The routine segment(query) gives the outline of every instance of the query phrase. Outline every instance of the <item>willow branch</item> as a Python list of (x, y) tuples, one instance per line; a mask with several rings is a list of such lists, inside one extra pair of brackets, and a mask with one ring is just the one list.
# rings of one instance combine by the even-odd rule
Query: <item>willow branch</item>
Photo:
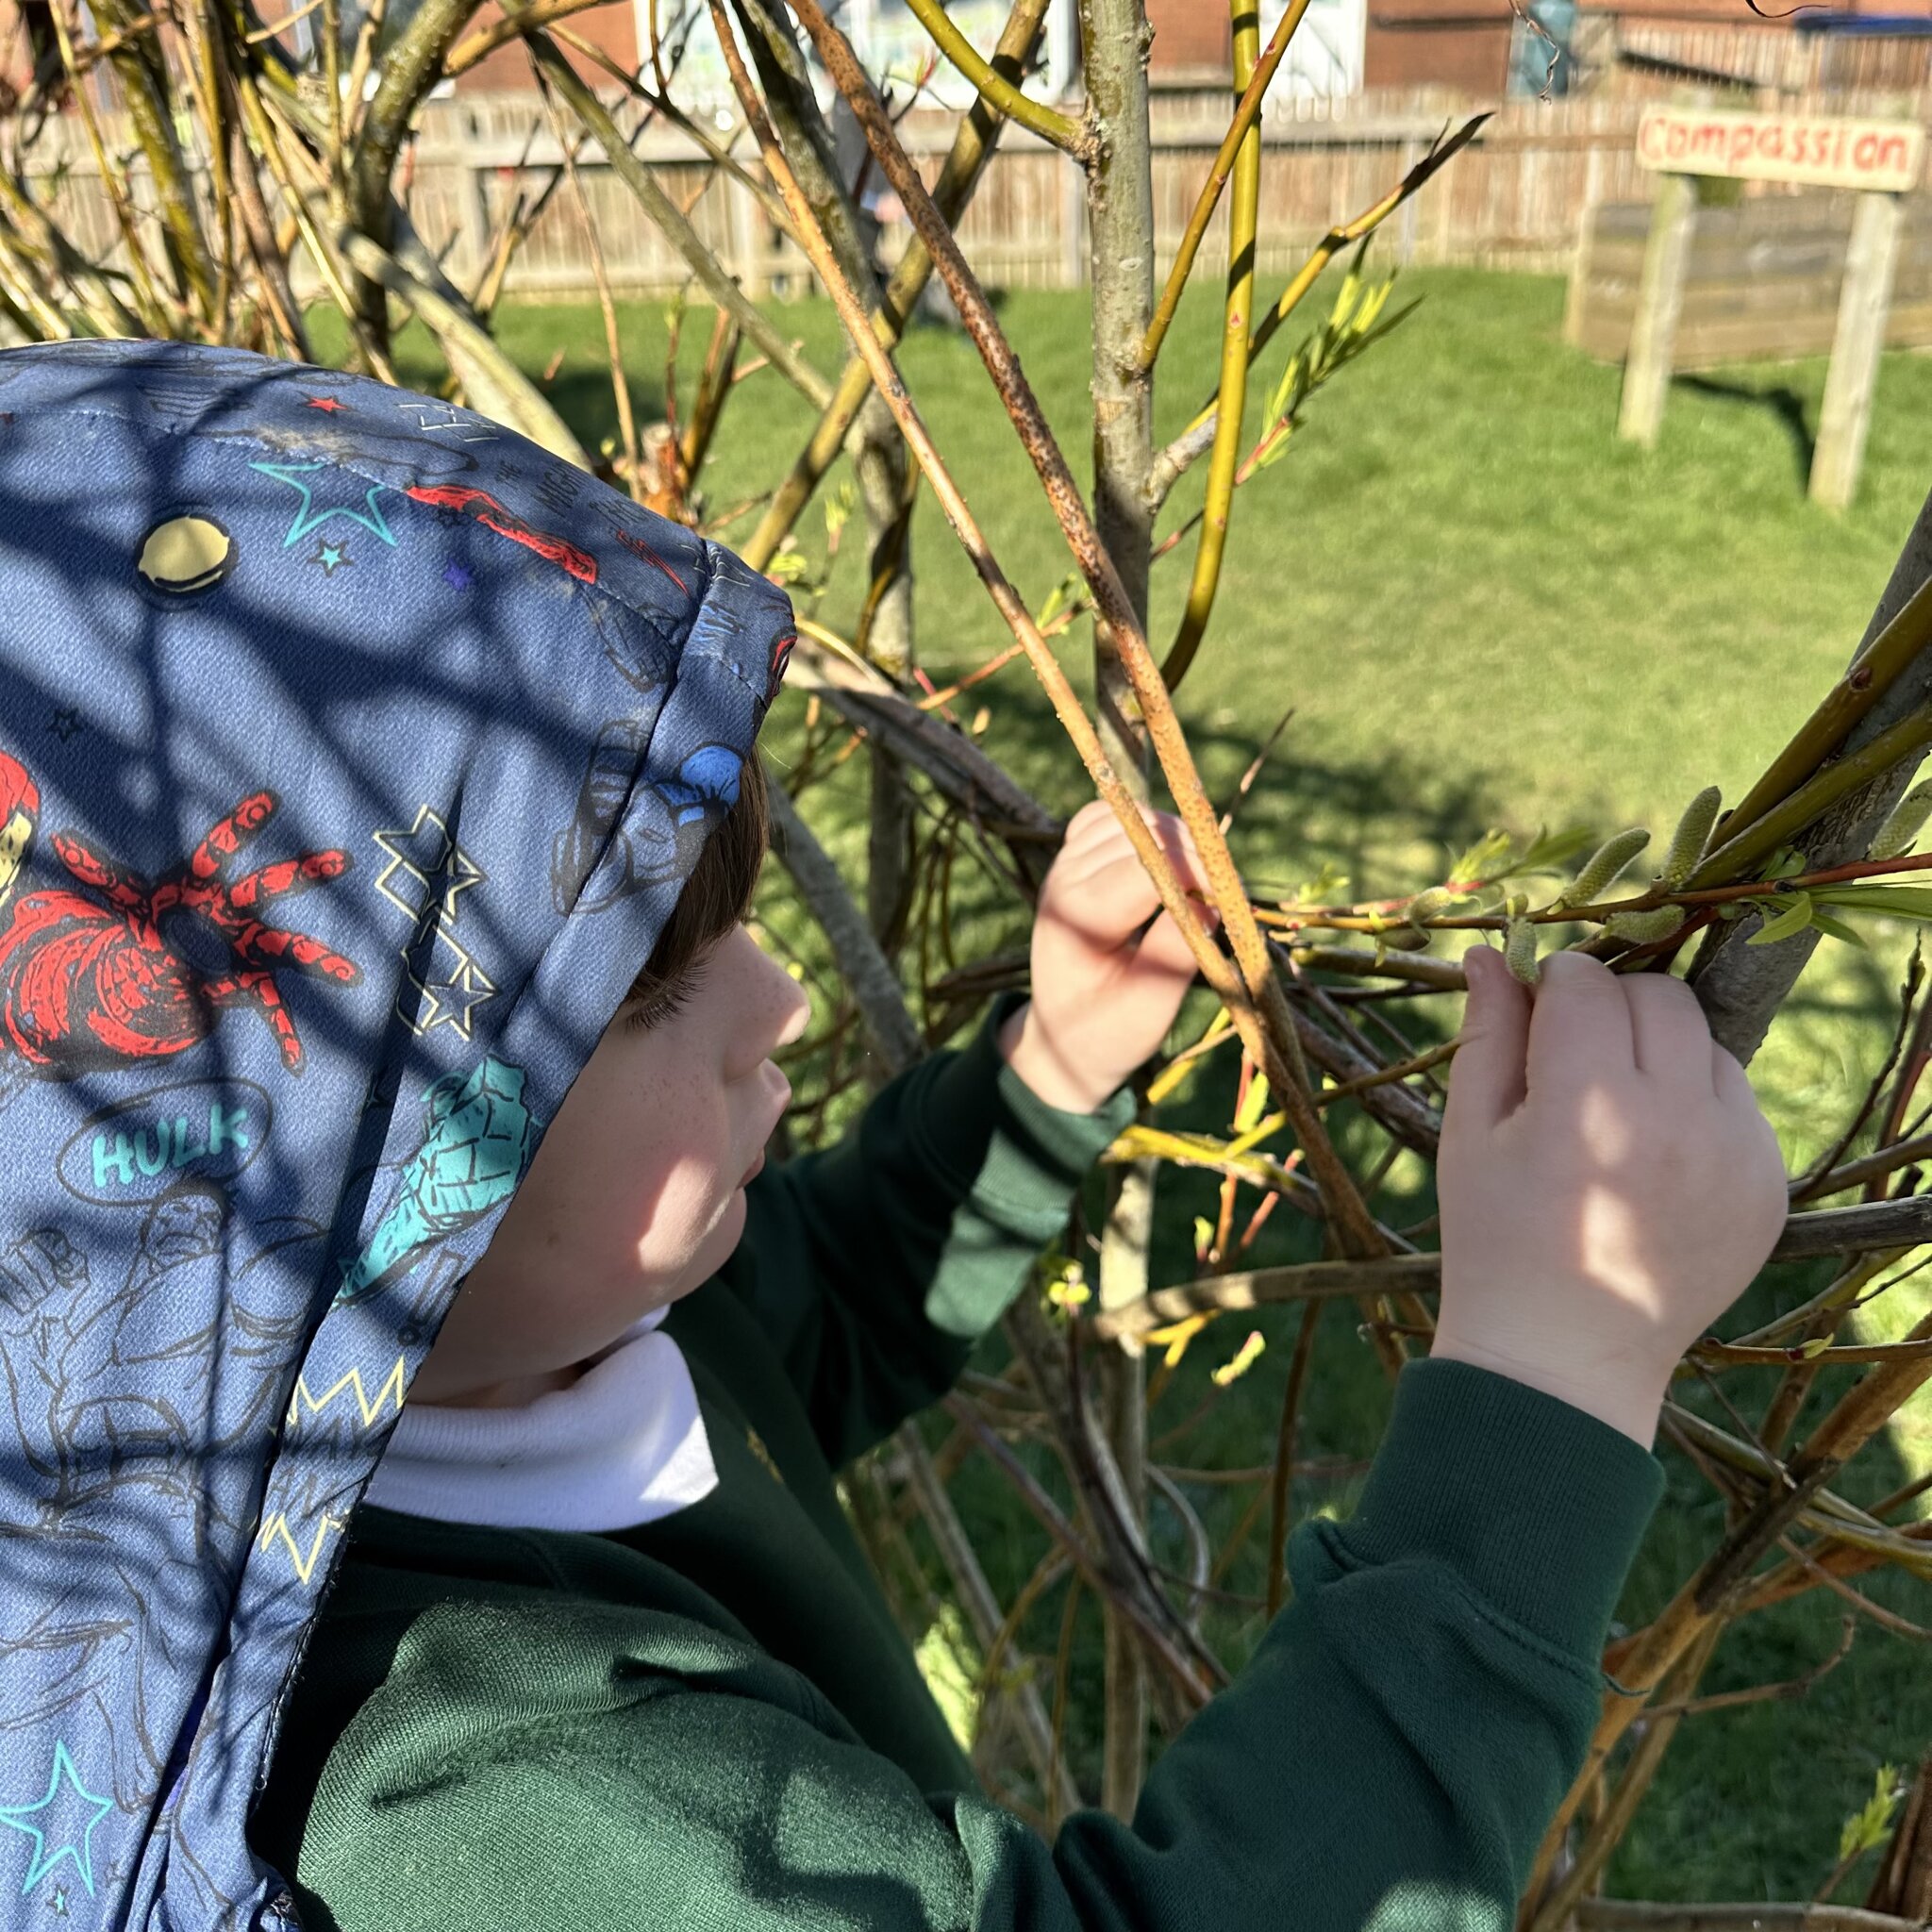
[(607, 0), (530, 0), (514, 15), (507, 14), (469, 33), (455, 44), (443, 62), (443, 75), (454, 78), (476, 64), (498, 48), (540, 26), (545, 26), (595, 6), (607, 4)]
[[(828, 71), (851, 105), (875, 158), (925, 241), (1027, 450), (1100, 614), (1112, 633), (1180, 816), (1191, 833), (1239, 970), (1233, 972), (1208, 933), (1126, 788), (1121, 784), (1058, 666), (1002, 575), (998, 580), (1013, 609), (1003, 608), (1050, 692), (1057, 680), (1069, 702), (1056, 705), (1211, 989), (1223, 999), (1289, 1112), (1342, 1245), (1370, 1255), (1383, 1250), (1367, 1209), (1309, 1101), (1307, 1074), (1289, 1008), (1232, 858), (1142, 631), (1029, 385), (958, 243), (931, 201), (848, 43), (814, 0), (791, 0)], [(942, 469), (903, 387), (848, 288), (838, 298), (842, 317), (939, 493)], [(1398, 1342), (1385, 1336), (1376, 1345), (1391, 1376), (1407, 1357)], [(749, 115), (756, 101), (747, 83), (740, 90)], [(949, 517), (965, 541), (966, 530), (950, 506)]]
[(141, 244), (137, 225), (125, 191), (125, 183), (110, 163), (92, 103), (81, 82), (73, 42), (60, 0), (56, 0), (47, 11), (55, 29), (58, 50), (69, 77), (69, 91), (83, 123), (104, 192), (108, 198), (129, 256), (131, 283), (152, 334), (166, 335), (173, 332), (168, 307), (155, 284), (152, 265)]
[(363, 111), (346, 166), (349, 217), (380, 243), (388, 238), (386, 216), (391, 176), (413, 113), (441, 75), (444, 61), (478, 0), (422, 0), (376, 65), (377, 84)]
[[(836, 458), (873, 385), (866, 358), (855, 353), (848, 360), (811, 436), (740, 554), (756, 568), (763, 569), (790, 534), (798, 516)], [(1005, 124), (999, 112), (983, 94), (961, 120), (931, 196), (949, 225), (957, 224), (968, 205)], [(887, 349), (895, 346), (934, 269), (932, 254), (915, 233), (888, 279), (873, 325)], [(994, 53), (994, 66), (1016, 79), (1039, 37), (1048, 0), (1015, 0)]]
[[(1349, 222), (1327, 231), (1257, 326), (1248, 347), (1249, 367), (1264, 352), (1274, 334), (1306, 295), (1337, 252), (1366, 238), (1472, 141), (1491, 115), (1487, 112), (1474, 116), (1453, 135), (1431, 149), (1387, 194)], [(1219, 397), (1218, 392), (1156, 458), (1148, 484), (1150, 507), (1158, 508), (1181, 475), (1213, 445), (1217, 433)]]
[[(327, 224), (318, 221), (310, 202), (293, 177), (288, 158), (261, 94), (252, 75), (238, 70), (235, 75), (237, 92), (248, 128), (281, 190), (290, 221), (306, 244), (321, 276), (343, 316), (352, 339), (379, 378), (401, 386), (383, 348), (366, 330), (350, 286), (350, 270), (333, 246)], [(313, 197), (319, 205), (326, 200), (319, 191)]]
[[(1907, 540), (1846, 676), (1849, 685), (1868, 653), (1884, 643), (1884, 659), (1867, 663), (1875, 683), (1885, 663), (1901, 663), (1877, 703), (1863, 714), (1836, 751), (1837, 763), (1857, 756), (1893, 724), (1932, 698), (1932, 657), (1923, 646), (1932, 624), (1932, 502), (1926, 503)], [(1809, 958), (1819, 937), (1815, 928), (1780, 946), (1748, 946), (1760, 923), (1746, 917), (1708, 932), (1684, 976), (1698, 992), (1714, 1039), (1748, 1066), (1774, 1015)], [(1865, 856), (1877, 827), (1911, 781), (1917, 760), (1901, 759), (1837, 799), (1804, 832), (1809, 862), (1825, 866)], [(1765, 793), (1781, 793), (1804, 774), (1803, 759), (1793, 759)], [(1719, 823), (1718, 831), (1731, 833), (1742, 813)]]
[(616, 128), (608, 113), (545, 35), (532, 32), (530, 43), (542, 69), (602, 147), (610, 165), (714, 300), (732, 314), (742, 332), (816, 408), (824, 408), (832, 394), (830, 385), (747, 298)]
[(525, 42), (525, 51), (530, 55), (533, 75), (558, 146), (592, 271), (605, 334), (607, 358), (625, 462), (625, 479), (633, 501), (642, 502), (644, 488), (635, 413), (623, 356), (621, 331), (600, 234), (563, 124), (561, 110), (535, 56), (534, 42)]
[[(126, 104), (128, 117), (149, 168), (164, 236), (180, 283), (192, 292), (204, 325), (213, 320), (218, 307), (213, 264), (175, 130), (175, 105), (158, 42), (152, 35), (130, 36), (109, 58)], [(121, 25), (127, 24), (122, 11), (126, 0), (91, 0), (92, 11)]]
[(777, 836), (774, 846), (805, 905), (831, 945), (842, 979), (858, 1007), (868, 1040), (891, 1074), (897, 1074), (925, 1056), (925, 1044), (908, 1007), (897, 976), (835, 865), (782, 786), (774, 784), (770, 789), (771, 812)]
[[(1189, 217), (1176, 254), (1134, 364), (1141, 371), (1153, 368), (1222, 192), (1249, 144), (1251, 132), (1258, 170), (1258, 124), (1264, 95), (1311, 0), (1291, 0), (1261, 56), (1243, 77), (1241, 68), (1253, 59), (1252, 42), (1257, 35), (1257, 20), (1253, 10), (1235, 5), (1237, 103), (1231, 123)], [(1231, 230), (1229, 250), (1231, 265), (1238, 244)], [(1250, 49), (1244, 60), (1241, 46), (1244, 38)]]
[[(1440, 1288), (1441, 1254), (1422, 1253), (1355, 1261), (1325, 1260), (1205, 1277), (1151, 1292), (1146, 1300), (1089, 1320), (1095, 1338), (1109, 1341), (1119, 1332), (1141, 1332), (1206, 1310), (1248, 1308), (1311, 1298), (1338, 1298), (1401, 1291), (1426, 1292)], [(1932, 1240), (1932, 1195), (1790, 1214), (1766, 1264), (1894, 1247), (1903, 1250)], [(1888, 1352), (1874, 1359), (1909, 1364), (1924, 1356), (1916, 1340), (1872, 1346)]]
[[(445, 296), (413, 275), (365, 234), (345, 225), (335, 238), (338, 248), (361, 275), (398, 297), (425, 323), (469, 386), (478, 369), (494, 373), (508, 360), (499, 344)], [(525, 395), (527, 382), (515, 371), (517, 380), (493, 383), (472, 400), (483, 402), (521, 433), (579, 468), (590, 469), (589, 460), (571, 431), (541, 394)]]
[(824, 648), (806, 634), (808, 621), (801, 621), (801, 638), (788, 667), (787, 687), (822, 695), (855, 725), (884, 744), (898, 759), (919, 771), (947, 801), (975, 824), (1010, 843), (1022, 876), (1038, 883), (1064, 834), (1063, 823), (1030, 795), (974, 741), (904, 696), (874, 667), (854, 657)]
[[(1205, 632), (1218, 589), (1236, 480), (1248, 370), (1261, 156), (1260, 129), (1251, 115), (1233, 161), (1233, 191), (1229, 208), (1227, 273), (1221, 355), (1218, 411), (1199, 536), (1188, 595), (1174, 640), (1161, 669), (1168, 691), (1175, 691), (1192, 661)], [(1245, 92), (1252, 84), (1258, 19), (1250, 0), (1230, 0), (1233, 18), (1233, 69), (1236, 87)], [(1305, 11), (1309, 0), (1295, 0), (1280, 25), (1291, 30), (1298, 8)]]
[[(904, 1457), (911, 1491), (919, 1503), (969, 1619), (982, 1657), (996, 1657), (995, 1646), (1009, 1639), (1010, 1617), (1003, 1618), (969, 1536), (915, 1424), (908, 1422), (894, 1438)], [(1058, 1780), (1051, 1774), (1054, 1762), (1051, 1727), (1036, 1685), (1028, 1677), (1013, 1685), (1022, 1733), (1042, 1791), (1058, 1787), (1059, 1802), (1067, 1809), (1079, 1807), (1079, 1791), (1063, 1761), (1058, 1765)], [(1047, 1576), (1060, 1574), (1064, 1565), (1049, 1556), (1044, 1566)]]
[(1922, 1932), (1919, 1922), (1856, 1907), (1801, 1902), (1662, 1904), (1595, 1897), (1579, 1899), (1573, 1909), (1581, 1932)]
[[(1720, 1627), (1733, 1598), (1753, 1589), (1752, 1567), (1810, 1504), (1828, 1480), (1932, 1374), (1932, 1357), (1874, 1366), (1848, 1389), (1786, 1466), (1787, 1482), (1773, 1489), (1729, 1530), (1723, 1541), (1646, 1626), (1634, 1636), (1621, 1658), (1621, 1680), (1613, 1681), (1580, 1772), (1551, 1823), (1539, 1860), (1547, 1864), (1595, 1776), (1671, 1671)], [(1932, 1316), (1927, 1316), (1903, 1339), (1913, 1342), (1932, 1336)], [(1531, 1932), (1551, 1932), (1561, 1918), (1544, 1913)], [(1832, 1533), (1856, 1541), (1862, 1532), (1841, 1524)], [(1873, 1213), (1875, 1208), (1856, 1208), (1840, 1213)]]
[(988, 63), (952, 23), (940, 0), (907, 0), (909, 8), (941, 53), (994, 108), (1084, 163), (1092, 156), (1092, 129), (1028, 97), (1017, 82)]

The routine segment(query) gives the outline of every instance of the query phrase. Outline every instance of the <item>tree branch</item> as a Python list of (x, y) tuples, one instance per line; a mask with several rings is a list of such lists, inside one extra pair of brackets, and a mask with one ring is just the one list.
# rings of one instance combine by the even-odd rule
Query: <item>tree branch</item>
[(868, 1039), (892, 1075), (924, 1058), (926, 1045), (907, 1006), (897, 976), (837, 869), (781, 785), (770, 787), (770, 803), (775, 837), (774, 850), (831, 946), (841, 973), (857, 1005)]
[(1092, 158), (1094, 141), (1091, 128), (1026, 96), (1015, 77), (1011, 80), (988, 63), (953, 24), (939, 0), (907, 0), (909, 8), (947, 59), (974, 85), (983, 98), (1007, 117), (1026, 127), (1085, 164)]

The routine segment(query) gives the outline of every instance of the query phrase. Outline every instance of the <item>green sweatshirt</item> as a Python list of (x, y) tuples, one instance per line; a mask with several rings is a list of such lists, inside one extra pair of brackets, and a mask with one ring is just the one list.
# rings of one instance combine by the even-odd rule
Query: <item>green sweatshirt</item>
[(876, 1587), (835, 1496), (833, 1473), (945, 1391), (1019, 1290), (1092, 1158), (1128, 1115), (1125, 1095), (1091, 1118), (1044, 1108), (998, 1059), (990, 1024), (962, 1051), (935, 1056), (882, 1091), (841, 1146), (770, 1168), (751, 1186), (745, 1240), (720, 1274), (677, 1303), (663, 1326), (688, 1357), (720, 1482), (700, 1503), (638, 1528), (604, 1533), (491, 1529), (360, 1508), (291, 1699), (250, 1839), (289, 1877), (309, 1932), (1506, 1932), (1537, 1843), (1581, 1761), (1599, 1706), (1607, 1624), (1664, 1480), (1656, 1457), (1601, 1421), (1530, 1388), (1460, 1362), (1413, 1360), (1399, 1374), (1391, 1422), (1353, 1518), (1301, 1524), (1287, 1546), (1293, 1593), (1245, 1666), (1153, 1764), (1130, 1827), (1095, 1807), (1072, 1814), (1050, 1843), (983, 1794)]

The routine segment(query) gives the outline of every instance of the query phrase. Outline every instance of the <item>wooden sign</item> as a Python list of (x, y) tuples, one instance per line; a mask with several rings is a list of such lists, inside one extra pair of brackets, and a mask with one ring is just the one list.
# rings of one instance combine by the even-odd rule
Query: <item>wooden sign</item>
[(1650, 447), (1657, 441), (1670, 380), (1673, 345), (1698, 205), (1692, 175), (1822, 185), (1859, 192), (1809, 480), (1812, 500), (1836, 509), (1850, 506), (1861, 464), (1899, 248), (1902, 194), (1912, 188), (1922, 164), (1925, 133), (1917, 124), (1657, 106), (1640, 119), (1636, 158), (1659, 177), (1624, 373), (1617, 434)]
[(1925, 132), (1916, 124), (1769, 112), (1763, 113), (1660, 107), (1646, 109), (1640, 122), (1636, 155), (1641, 165), (1653, 171), (1800, 183), (1863, 191), (1906, 192), (1916, 182), (1923, 158)]

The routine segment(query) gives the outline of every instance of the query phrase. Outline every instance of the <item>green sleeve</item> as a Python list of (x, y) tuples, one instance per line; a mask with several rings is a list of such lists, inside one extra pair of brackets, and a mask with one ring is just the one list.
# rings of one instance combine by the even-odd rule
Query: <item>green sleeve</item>
[(1537, 1844), (1582, 1759), (1599, 1706), (1601, 1644), (1624, 1578), (1663, 1484), (1656, 1457), (1607, 1424), (1547, 1395), (1464, 1363), (1420, 1360), (1401, 1372), (1391, 1422), (1354, 1519), (1300, 1525), (1289, 1543), (1295, 1593), (1240, 1674), (1158, 1757), (1130, 1826), (1095, 1808), (1073, 1814), (1051, 1844), (977, 1791), (922, 1793), (894, 1763), (864, 1748), (804, 1677), (746, 1646), (685, 1640), (652, 1659), (537, 1613), (514, 1629), (469, 1621), (414, 1627), (389, 1685), (358, 1714), (331, 1758), (303, 1847), (300, 1885), (340, 1932), (587, 1932), (639, 1923), (735, 1932), (1507, 1932)]
[(854, 1130), (837, 1146), (777, 1164), (750, 1186), (745, 1237), (720, 1278), (753, 1307), (780, 1355), (831, 1469), (838, 1471), (955, 1386), (977, 1341), (1011, 1304), (1041, 1249), (1061, 1230), (1081, 1178), (1133, 1115), (1133, 1096), (1125, 1090), (1091, 1116), (1048, 1108), (1002, 1061), (996, 1033), (1018, 1001), (1001, 999), (967, 1047), (934, 1055), (890, 1083), (873, 1099)]

